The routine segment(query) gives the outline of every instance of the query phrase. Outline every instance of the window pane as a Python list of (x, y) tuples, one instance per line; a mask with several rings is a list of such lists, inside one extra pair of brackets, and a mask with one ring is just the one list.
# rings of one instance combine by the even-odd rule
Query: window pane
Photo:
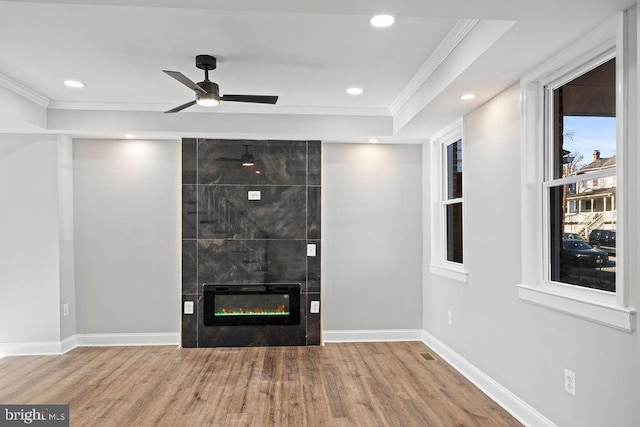
[(446, 162), (447, 200), (462, 198), (462, 141), (460, 140), (448, 145), (446, 149), (447, 160)]
[(615, 167), (616, 163), (616, 132), (615, 59), (612, 59), (553, 91), (554, 117), (552, 125), (554, 138), (553, 149), (553, 179)]
[(590, 179), (573, 184), (554, 187), (550, 189), (550, 228), (551, 280), (586, 287), (615, 292), (616, 286), (616, 232), (617, 226), (616, 203), (616, 176), (611, 176), (596, 180)]
[(463, 263), (462, 223), (462, 203), (453, 203), (455, 204), (446, 205), (446, 244), (447, 260), (452, 262)]

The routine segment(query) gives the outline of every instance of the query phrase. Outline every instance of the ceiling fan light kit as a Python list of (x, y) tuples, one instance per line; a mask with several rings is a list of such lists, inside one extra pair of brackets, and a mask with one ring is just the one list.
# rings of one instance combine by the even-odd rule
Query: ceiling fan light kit
[(217, 106), (221, 101), (258, 103), (267, 104), (274, 104), (278, 101), (278, 96), (251, 95), (234, 95), (228, 94), (220, 97), (218, 84), (214, 83), (209, 80), (209, 71), (217, 68), (217, 61), (215, 57), (208, 55), (196, 55), (196, 67), (205, 71), (205, 79), (201, 82), (195, 83), (183, 74), (176, 71), (162, 70), (167, 74), (194, 91), (196, 99), (167, 111), (164, 113), (175, 113), (192, 106), (196, 104), (203, 106)]
[(219, 90), (219, 86), (215, 83), (208, 81), (204, 81), (197, 84), (206, 91), (206, 93), (196, 92), (196, 102), (198, 105), (210, 107), (211, 106), (217, 106), (220, 102)]

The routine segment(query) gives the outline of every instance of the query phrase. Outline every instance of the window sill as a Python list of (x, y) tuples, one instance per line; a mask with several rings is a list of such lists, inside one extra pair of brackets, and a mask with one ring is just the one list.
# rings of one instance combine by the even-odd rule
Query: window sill
[(450, 266), (442, 264), (438, 265), (432, 264), (430, 266), (430, 273), (456, 281), (463, 283), (467, 283), (467, 277), (468, 273), (464, 269), (463, 267), (454, 266)]
[(636, 310), (633, 308), (624, 308), (607, 304), (601, 302), (588, 300), (565, 294), (556, 290), (542, 287), (535, 287), (523, 284), (518, 285), (518, 295), (521, 300), (574, 316), (628, 332), (634, 331)]

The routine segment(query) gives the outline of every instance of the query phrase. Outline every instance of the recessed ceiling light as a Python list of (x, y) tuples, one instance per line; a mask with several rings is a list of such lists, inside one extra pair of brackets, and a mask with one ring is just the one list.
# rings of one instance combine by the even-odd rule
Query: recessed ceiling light
[(372, 138), (367, 141), (370, 143), (375, 143), (379, 142), (378, 139)]
[(381, 14), (379, 15), (373, 16), (370, 20), (370, 24), (375, 27), (382, 28), (390, 26), (395, 22), (395, 18), (393, 16), (385, 14)]
[(462, 100), (469, 100), (474, 98), (476, 96), (472, 93), (467, 93), (460, 96), (461, 101)]
[(79, 81), (73, 80), (67, 80), (63, 83), (67, 86), (73, 88), (82, 88), (86, 85), (85, 84)]
[(350, 95), (360, 95), (363, 93), (363, 89), (358, 87), (351, 87), (346, 90), (346, 92)]
[(134, 139), (137, 137), (133, 134), (126, 134), (125, 137), (127, 139)]

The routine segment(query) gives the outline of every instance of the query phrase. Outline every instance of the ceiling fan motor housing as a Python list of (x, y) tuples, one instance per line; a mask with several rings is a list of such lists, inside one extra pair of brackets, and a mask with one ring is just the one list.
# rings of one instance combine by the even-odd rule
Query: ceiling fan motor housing
[(218, 84), (210, 81), (205, 80), (197, 83), (202, 89), (206, 91), (206, 94), (196, 92), (196, 100), (205, 99), (214, 99), (219, 102), (220, 98), (219, 93), (219, 88)]

